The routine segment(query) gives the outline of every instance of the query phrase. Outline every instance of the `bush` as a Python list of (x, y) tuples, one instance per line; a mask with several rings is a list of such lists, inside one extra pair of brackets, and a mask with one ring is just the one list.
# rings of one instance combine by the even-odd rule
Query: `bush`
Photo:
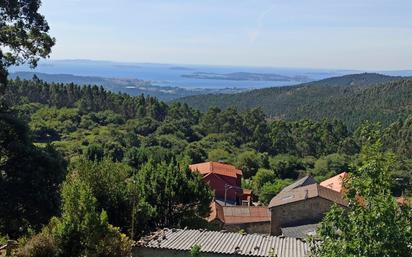
[(20, 248), (17, 252), (16, 256), (19, 257), (54, 257), (58, 256), (59, 250), (57, 243), (54, 237), (49, 233), (43, 230), (42, 232), (34, 236)]
[(98, 242), (96, 257), (130, 257), (132, 250), (132, 242), (126, 235), (121, 233), (119, 228), (113, 226), (109, 224), (107, 228), (107, 231), (102, 240)]
[(273, 197), (277, 195), (281, 190), (292, 183), (293, 183), (293, 180), (287, 179), (283, 180), (277, 180), (273, 183), (269, 182), (265, 183), (262, 187), (259, 194), (259, 201), (265, 205), (269, 203)]

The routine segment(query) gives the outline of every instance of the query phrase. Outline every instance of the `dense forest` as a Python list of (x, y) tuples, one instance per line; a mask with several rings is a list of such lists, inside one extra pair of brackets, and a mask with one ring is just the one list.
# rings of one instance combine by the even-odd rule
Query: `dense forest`
[[(10, 80), (4, 89), (0, 122), (0, 243), (20, 237), (17, 257), (51, 256), (55, 257), (84, 256), (130, 256), (132, 241), (158, 228), (169, 227), (181, 228), (185, 227), (215, 229), (213, 225), (206, 222), (213, 194), (198, 174), (189, 171), (188, 164), (206, 161), (217, 161), (230, 163), (243, 170), (242, 187), (253, 189), (253, 201), (264, 206), (283, 188), (302, 176), (311, 175), (319, 181), (344, 171), (357, 172), (365, 163), (362, 150), (372, 142), (382, 142), (382, 151), (391, 156), (390, 172), (385, 176), (391, 195), (411, 197), (412, 193), (412, 117), (408, 111), (398, 113), (396, 120), (389, 124), (385, 116), (376, 116), (384, 125), (366, 120), (355, 127), (349, 127), (343, 121), (336, 119), (309, 119), (271, 119), (259, 108), (245, 110), (210, 108), (204, 113), (178, 102), (167, 104), (149, 96), (134, 96), (106, 91), (103, 87), (48, 83), (35, 78), (31, 80)], [(388, 87), (408, 85), (408, 81), (389, 82)], [(351, 119), (359, 121), (365, 117), (353, 110)], [(408, 102), (405, 95), (397, 97), (398, 101)], [(380, 86), (363, 86), (372, 91)], [(383, 106), (389, 104), (384, 98), (379, 100)], [(346, 108), (355, 110), (358, 106), (349, 104)]]
[[(0, 212), (10, 214), (0, 218), (0, 232), (15, 237), (40, 228), (54, 215), (65, 215), (65, 208), (73, 208), (82, 197), (71, 199), (70, 189), (84, 187), (84, 194), (93, 198), (95, 212), (105, 211), (107, 221), (134, 238), (157, 227), (168, 226), (206, 226), (200, 217), (208, 213), (208, 205), (212, 195), (198, 177), (187, 170), (188, 164), (210, 160), (231, 163), (242, 169), (244, 173), (243, 187), (253, 189), (255, 200), (264, 205), (285, 186), (300, 177), (310, 174), (320, 181), (343, 171), (351, 171), (356, 164), (361, 147), (372, 137), (381, 139), (385, 149), (393, 152), (397, 159), (392, 181), (392, 193), (397, 196), (411, 194), (412, 162), (412, 116), (401, 118), (387, 126), (365, 121), (352, 131), (342, 121), (325, 119), (318, 121), (306, 119), (293, 121), (269, 120), (260, 109), (252, 109), (240, 112), (232, 108), (225, 109), (211, 108), (204, 114), (180, 103), (166, 104), (154, 98), (142, 96), (135, 97), (110, 92), (96, 86), (81, 87), (73, 84), (50, 84), (36, 79), (10, 81), (5, 92), (6, 105), (11, 109), (2, 119), (2, 143), (10, 147), (0, 149), (3, 154), (0, 169), (14, 176), (1, 181), (2, 194), (10, 200), (2, 203)], [(34, 183), (27, 174), (36, 181), (33, 188), (24, 183)], [(28, 188), (22, 191), (16, 188)], [(30, 172), (34, 168), (37, 173)]]
[(365, 120), (379, 122), (386, 126), (400, 118), (406, 118), (412, 111), (412, 80), (406, 78), (386, 76), (378, 74), (371, 74), (365, 73), (326, 79), (294, 86), (261, 89), (234, 94), (215, 94), (185, 97), (177, 100), (199, 110), (204, 111), (211, 107), (217, 107), (224, 109), (235, 107), (241, 111), (253, 108), (261, 108), (264, 113), (273, 119), (293, 120), (310, 119), (319, 121), (325, 118), (342, 120), (349, 129), (354, 130)]

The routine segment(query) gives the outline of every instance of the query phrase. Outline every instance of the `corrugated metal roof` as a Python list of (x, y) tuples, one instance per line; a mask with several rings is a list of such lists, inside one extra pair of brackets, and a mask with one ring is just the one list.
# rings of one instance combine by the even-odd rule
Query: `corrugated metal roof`
[(144, 238), (138, 242), (138, 247), (166, 249), (187, 251), (191, 250), (192, 246), (197, 245), (201, 246), (201, 252), (205, 252), (223, 254), (236, 254), (246, 256), (270, 256), (273, 254), (278, 257), (308, 257), (309, 247), (306, 242), (296, 238), (282, 237), (272, 236), (260, 234), (244, 234), (219, 231), (193, 230), (171, 229), (165, 229), (155, 233), (148, 237)]

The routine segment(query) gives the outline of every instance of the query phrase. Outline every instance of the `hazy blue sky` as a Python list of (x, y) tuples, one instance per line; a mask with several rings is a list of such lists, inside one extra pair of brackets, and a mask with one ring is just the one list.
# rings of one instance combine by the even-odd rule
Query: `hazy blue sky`
[(376, 69), (412, 69), (412, 1), (408, 0), (241, 0), (50, 0), (43, 0), (42, 11), (46, 16), (52, 29), (52, 35), (57, 38), (57, 44), (52, 55), (53, 59), (93, 59), (132, 62), (147, 62), (234, 65), (292, 67)]

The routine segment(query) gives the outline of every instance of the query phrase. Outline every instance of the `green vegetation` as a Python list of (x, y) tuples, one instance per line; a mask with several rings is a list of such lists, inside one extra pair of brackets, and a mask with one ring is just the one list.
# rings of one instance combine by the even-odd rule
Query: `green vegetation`
[(350, 129), (355, 129), (365, 120), (380, 122), (386, 126), (400, 118), (404, 118), (411, 113), (412, 95), (412, 81), (398, 77), (393, 77), (376, 74), (357, 74), (317, 81), (295, 86), (260, 89), (236, 94), (214, 94), (198, 96), (191, 96), (175, 100), (182, 103), (186, 103), (191, 107), (205, 112), (211, 107), (218, 107), (222, 109), (234, 107), (242, 111), (252, 108), (260, 108), (272, 119), (293, 120), (308, 119), (320, 121), (325, 118), (342, 120)]
[(192, 257), (200, 257), (201, 250), (201, 246), (196, 244), (197, 245), (193, 245), (191, 248), (190, 255)]
[[(232, 163), (244, 171), (244, 178), (252, 181), (256, 199), (266, 202), (269, 197), (279, 191), (281, 187), (306, 174), (312, 174), (319, 180), (332, 176), (342, 171), (350, 171), (352, 162), (356, 161), (359, 150), (365, 141), (364, 131), (375, 130), (384, 143), (385, 149), (396, 153), (401, 164), (397, 170), (397, 177), (393, 190), (398, 195), (410, 193), (410, 172), (412, 151), (410, 144), (411, 117), (399, 120), (386, 127), (366, 122), (353, 131), (348, 129), (343, 122), (336, 120), (269, 121), (260, 109), (252, 109), (241, 113), (232, 108), (223, 111), (217, 108), (211, 108), (205, 113), (201, 113), (179, 103), (168, 105), (158, 101), (154, 98), (141, 96), (133, 97), (127, 95), (111, 93), (99, 87), (56, 84), (50, 84), (40, 81), (30, 81), (12, 80), (6, 92), (7, 103), (20, 118), (28, 122), (33, 140), (38, 147), (48, 146), (58, 150), (73, 167), (84, 166), (102, 176), (105, 169), (98, 170), (81, 159), (99, 162), (110, 166), (107, 162), (115, 162), (119, 167), (110, 169), (117, 170), (123, 179), (128, 178), (151, 162), (155, 166), (163, 162), (169, 164), (180, 165), (211, 160)], [(264, 184), (269, 184), (264, 187), (266, 197), (260, 195)], [(116, 220), (115, 225), (125, 226)], [(104, 206), (110, 218), (110, 210)]]
[(382, 143), (378, 140), (377, 142), (364, 147), (360, 155), (359, 166), (346, 182), (347, 195), (349, 202), (347, 211), (335, 205), (323, 221), (319, 231), (319, 239), (323, 242), (312, 248), (315, 256), (323, 257), (350, 256), (365, 256), (369, 257), (380, 256), (394, 256), (405, 257), (410, 256), (412, 249), (412, 210), (409, 206), (399, 205), (391, 195), (391, 174), (396, 161), (393, 155), (382, 151)]
[(206, 89), (198, 88), (194, 89), (186, 88), (182, 88), (174, 86), (168, 86), (154, 85), (152, 81), (126, 78), (113, 78), (90, 76), (81, 76), (69, 74), (51, 74), (35, 72), (12, 72), (9, 76), (10, 79), (18, 79), (16, 78), (30, 80), (34, 77), (50, 83), (61, 83), (65, 84), (72, 83), (82, 86), (87, 85), (97, 85), (102, 86), (108, 91), (125, 93), (134, 96), (138, 96), (142, 94), (153, 96), (163, 101), (171, 101), (182, 97), (202, 94), (223, 93), (236, 93), (248, 90), (247, 89), (235, 88), (222, 88)]
[[(374, 87), (376, 81), (391, 81), (395, 78), (376, 75), (357, 75), (336, 81), (337, 86), (302, 86), (251, 92), (267, 112), (271, 105), (265, 104), (272, 90), (276, 92), (279, 108), (287, 107), (289, 111), (274, 114), (286, 120), (269, 121), (261, 109), (246, 109), (254, 105), (246, 99), (237, 99), (235, 103), (245, 103), (239, 112), (233, 108), (211, 108), (203, 114), (182, 103), (166, 104), (150, 97), (111, 93), (101, 87), (46, 83), (36, 78), (31, 81), (17, 79), (6, 84), (7, 66), (26, 62), (35, 65), (39, 57), (47, 57), (54, 42), (47, 33), (49, 29), (45, 20), (37, 11), (40, 5), (38, 0), (0, 2), (0, 42), (9, 52), (0, 52), (0, 79), (1, 93), (0, 120), (0, 243), (9, 238), (20, 240), (16, 256), (29, 257), (131, 256), (132, 240), (157, 228), (168, 227), (207, 227), (204, 217), (208, 215), (212, 194), (199, 175), (190, 171), (187, 164), (209, 160), (221, 160), (235, 164), (244, 171), (244, 185), (255, 190), (255, 200), (266, 203), (283, 188), (302, 175), (313, 174), (319, 180), (350, 169), (354, 174), (347, 185), (350, 204), (348, 212), (335, 208), (329, 213), (320, 231), (320, 237), (325, 241), (315, 252), (320, 256), (409, 256), (411, 240), (411, 209), (406, 206), (398, 206), (391, 195), (411, 196), (412, 161), (411, 134), (412, 128), (410, 80), (401, 80)], [(200, 246), (193, 246), (191, 255), (199, 255)], [(367, 118), (384, 123), (361, 122)], [(336, 117), (347, 122), (349, 128), (340, 120), (323, 118)], [(383, 143), (369, 146), (372, 140)], [(366, 240), (359, 241), (359, 235), (365, 236)]]
[[(18, 65), (27, 62), (33, 67), (35, 67), (39, 58), (43, 58), (48, 56), (54, 43), (54, 39), (48, 35), (49, 27), (47, 22), (44, 17), (38, 12), (41, 2), (38, 0), (23, 1), (11, 0), (9, 1), (0, 1), (0, 59), (0, 93), (3, 93), (7, 82), (7, 68), (13, 65)], [(0, 107), (4, 108), (3, 103)]]
[(9, 82), (5, 92), (5, 102), (10, 108), (0, 116), (1, 174), (0, 234), (14, 238), (25, 237), (18, 252), (23, 256), (80, 256), (84, 255), (103, 256), (126, 256), (130, 250), (130, 241), (159, 227), (208, 227), (203, 217), (208, 215), (212, 194), (198, 175), (189, 171), (187, 164), (212, 160), (233, 163), (244, 172), (243, 186), (254, 190), (254, 200), (266, 204), (282, 189), (300, 177), (310, 174), (320, 181), (343, 171), (356, 171), (365, 156), (359, 151), (372, 139), (381, 140), (383, 151), (392, 152), (396, 160), (388, 177), (392, 196), (411, 195), (412, 150), (411, 146), (412, 116), (398, 120), (386, 126), (367, 121), (352, 130), (339, 120), (326, 120), (270, 121), (259, 108), (239, 112), (233, 108), (222, 110), (212, 107), (204, 114), (180, 103), (166, 104), (154, 98), (112, 93), (95, 86), (82, 87), (72, 84), (51, 84), (38, 80), (15, 80)]

